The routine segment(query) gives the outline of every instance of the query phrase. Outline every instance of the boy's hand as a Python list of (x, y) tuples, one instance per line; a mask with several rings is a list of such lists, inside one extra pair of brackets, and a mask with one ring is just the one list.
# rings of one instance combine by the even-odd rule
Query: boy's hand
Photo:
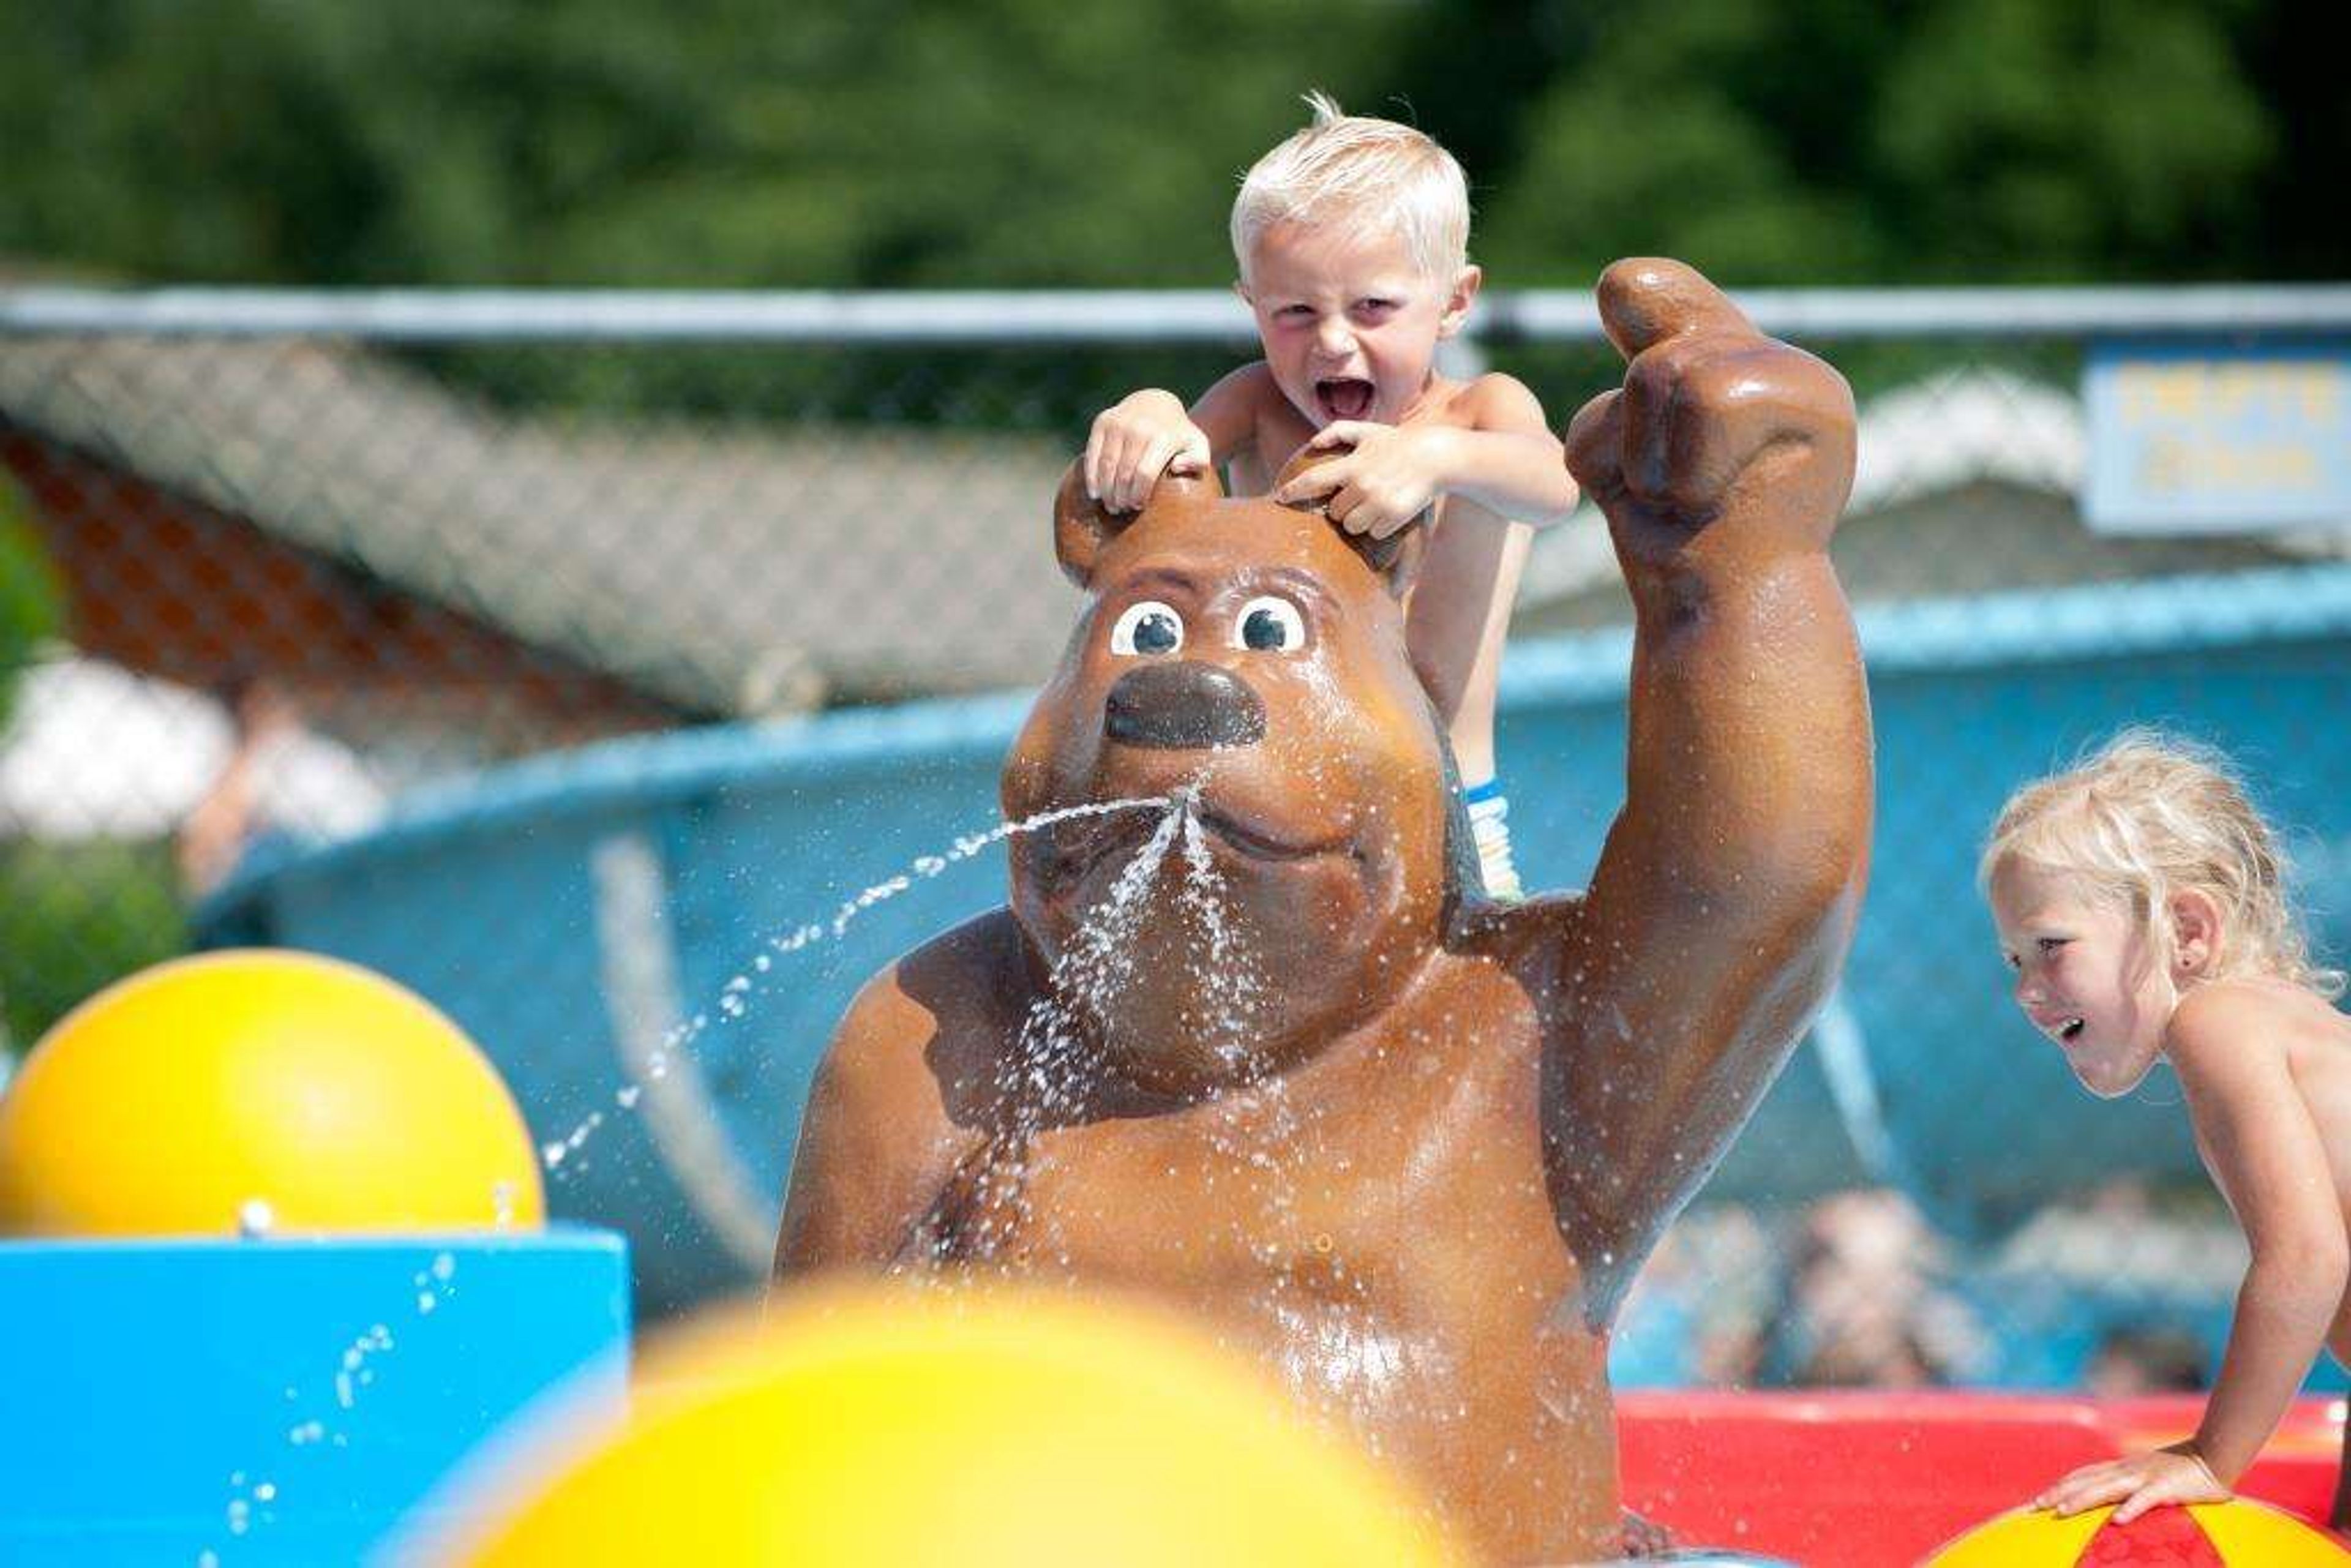
[(1443, 462), (1455, 432), (1442, 427), (1409, 427), (1359, 421), (1335, 421), (1308, 442), (1308, 450), (1325, 451), (1344, 447), (1350, 450), (1300, 473), (1275, 492), (1275, 499), (1286, 505), (1323, 497), (1326, 514), (1350, 532), (1384, 539), (1419, 517), (1443, 491)]
[(2084, 1467), (2068, 1475), (2034, 1499), (2032, 1507), (2053, 1509), (2061, 1518), (2107, 1503), (2117, 1503), (2112, 1521), (2124, 1524), (2158, 1505), (2225, 1501), (2233, 1495), (2192, 1450), (2182, 1447)]
[(1089, 496), (1113, 513), (1139, 511), (1164, 472), (1190, 476), (1204, 471), (1213, 458), (1209, 437), (1192, 422), (1181, 402), (1165, 391), (1148, 389), (1134, 393), (1095, 417), (1083, 456), (1083, 472)]

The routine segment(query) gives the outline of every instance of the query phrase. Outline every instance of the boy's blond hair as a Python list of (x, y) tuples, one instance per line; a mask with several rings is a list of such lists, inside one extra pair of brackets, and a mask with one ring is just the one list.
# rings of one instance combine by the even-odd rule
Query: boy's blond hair
[(1438, 142), (1414, 128), (1382, 119), (1346, 115), (1330, 97), (1318, 90), (1305, 96), (1313, 121), (1258, 160), (1244, 177), (1230, 216), (1231, 243), (1245, 283), (1254, 245), (1266, 230), (1284, 221), (1313, 225), (1338, 218), (1384, 225), (1401, 237), (1412, 260), (1426, 276), (1449, 278), (1466, 265), (1469, 212), (1466, 176), (1458, 162)]
[(1987, 885), (2000, 863), (2015, 861), (2079, 877), (2100, 898), (2150, 925), (2168, 953), (2170, 923), (2158, 917), (2172, 893), (2194, 889), (2214, 899), (2224, 917), (2204, 978), (2273, 974), (2333, 999), (2346, 988), (2343, 973), (2314, 965), (2289, 896), (2287, 858), (2226, 758), (2212, 747), (2142, 726), (2125, 728), (2075, 768), (2025, 786), (2011, 798), (1995, 821), (1980, 861), (1979, 882)]

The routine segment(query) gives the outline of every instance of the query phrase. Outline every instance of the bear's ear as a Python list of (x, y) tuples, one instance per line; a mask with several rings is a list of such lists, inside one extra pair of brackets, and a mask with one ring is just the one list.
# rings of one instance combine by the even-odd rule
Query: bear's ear
[[(1071, 465), (1060, 486), (1053, 509), (1056, 555), (1066, 574), (1081, 589), (1089, 584), (1100, 549), (1141, 516), (1111, 513), (1087, 494), (1081, 459)], [(1166, 495), (1180, 494), (1212, 500), (1221, 497), (1222, 490), (1212, 472), (1193, 476), (1164, 476), (1155, 487), (1144, 510)]]
[[(1334, 521), (1330, 524), (1341, 538), (1384, 583), (1391, 597), (1401, 600), (1416, 580), (1426, 550), (1427, 517), (1424, 517), (1381, 539), (1349, 531)], [(1295, 475), (1340, 455), (1340, 449), (1319, 450), (1303, 447), (1284, 465), (1272, 487), (1277, 491)], [(1298, 510), (1323, 511), (1322, 500), (1293, 502)]]

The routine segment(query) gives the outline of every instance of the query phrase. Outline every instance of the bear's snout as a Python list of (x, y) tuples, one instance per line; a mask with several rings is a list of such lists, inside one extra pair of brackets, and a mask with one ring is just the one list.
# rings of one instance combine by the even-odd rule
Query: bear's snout
[(1254, 689), (1238, 676), (1218, 666), (1194, 661), (1146, 664), (1119, 677), (1106, 698), (1105, 730), (1110, 738), (1133, 746), (1174, 749), (1252, 745), (1263, 739), (1267, 722), (1265, 705)]

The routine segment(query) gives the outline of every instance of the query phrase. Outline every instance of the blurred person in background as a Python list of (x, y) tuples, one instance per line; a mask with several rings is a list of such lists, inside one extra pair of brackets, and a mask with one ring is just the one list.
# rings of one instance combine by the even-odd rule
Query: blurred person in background
[(1892, 1189), (1862, 1189), (1829, 1195), (1812, 1205), (1802, 1218), (1782, 1301), (1764, 1334), (1758, 1372), (1766, 1382), (1808, 1386), (1918, 1387), (1941, 1385), (1974, 1354), (1980, 1333), (1961, 1305), (1935, 1284), (1941, 1264), (1933, 1233), (1910, 1201)]
[(255, 843), (272, 831), (313, 839), (358, 831), (379, 818), (384, 806), (384, 790), (357, 757), (309, 731), (298, 696), (277, 677), (258, 671), (237, 671), (220, 683), (214, 695), (229, 717), (231, 737), (228, 755), (213, 784), (183, 820), (173, 845), (183, 888), (191, 899), (201, 898), (221, 884)]
[(2152, 1394), (2199, 1391), (2210, 1385), (2209, 1370), (2203, 1345), (2192, 1333), (2181, 1328), (2157, 1324), (2122, 1326), (2108, 1331), (2095, 1347), (2084, 1375), (2086, 1391), (2101, 1398), (2130, 1397)]

